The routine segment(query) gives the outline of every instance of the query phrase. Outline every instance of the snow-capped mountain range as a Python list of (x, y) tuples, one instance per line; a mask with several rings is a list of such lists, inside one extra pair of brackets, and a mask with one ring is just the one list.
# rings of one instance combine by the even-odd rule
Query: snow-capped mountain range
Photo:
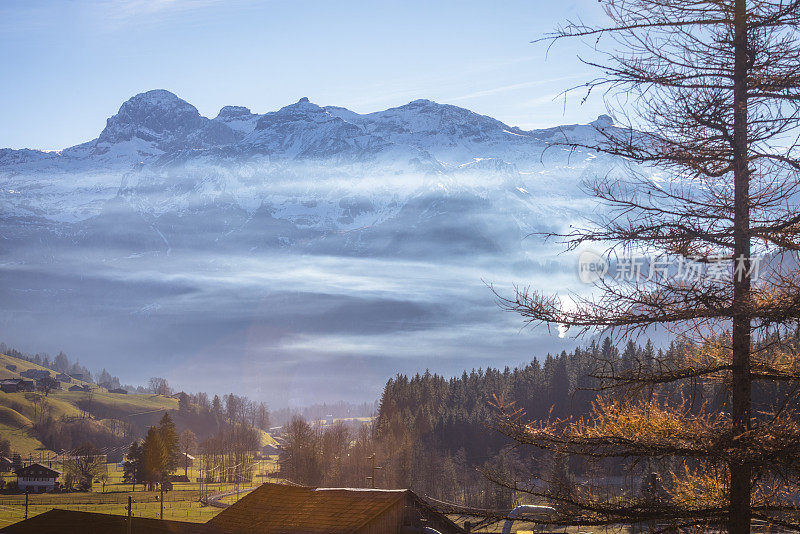
[(213, 120), (202, 116), (195, 107), (166, 90), (152, 90), (126, 100), (95, 140), (56, 152), (0, 149), (0, 223), (7, 242), (45, 235), (75, 243), (103, 235), (124, 236), (132, 248), (191, 246), (207, 241), (236, 242), (251, 249), (277, 246), (365, 254), (403, 254), (414, 241), (435, 243), (463, 251), (504, 249), (510, 228), (516, 237), (565, 222), (587, 206), (577, 184), (587, 173), (606, 172), (613, 160), (587, 152), (572, 152), (552, 144), (565, 138), (586, 139), (598, 135), (597, 129), (613, 128), (611, 118), (602, 116), (590, 124), (526, 131), (459, 107), (422, 100), (365, 115), (335, 106), (321, 107), (304, 98), (275, 112), (256, 114), (241, 106), (224, 106)]
[[(531, 354), (531, 339), (519, 335), (519, 319), (500, 313), (484, 280), (501, 287), (518, 281), (553, 290), (578, 284), (575, 268), (557, 243), (547, 245), (531, 233), (562, 229), (595, 206), (578, 185), (583, 178), (611, 173), (617, 162), (604, 155), (565, 149), (558, 141), (596, 138), (599, 129), (616, 128), (605, 115), (590, 124), (526, 131), (459, 107), (421, 100), (369, 115), (315, 104), (304, 98), (275, 112), (256, 114), (244, 107), (226, 106), (212, 119), (168, 91), (156, 90), (134, 96), (119, 108), (96, 139), (57, 152), (0, 149), (0, 340), (27, 350), (66, 351), (93, 368), (107, 367), (141, 382), (156, 374), (188, 390), (240, 391), (281, 405), (288, 398), (370, 400), (390, 375), (426, 368), (456, 374), (466, 367), (527, 361)], [(560, 349), (561, 340), (545, 334), (533, 340), (541, 353)]]

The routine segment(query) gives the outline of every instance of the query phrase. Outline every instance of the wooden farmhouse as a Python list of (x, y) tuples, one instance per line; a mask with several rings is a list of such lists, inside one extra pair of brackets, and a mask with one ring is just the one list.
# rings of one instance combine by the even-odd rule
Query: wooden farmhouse
[(57, 486), (57, 480), (61, 473), (39, 463), (34, 463), (16, 470), (18, 488), (24, 492), (37, 493), (41, 493), (53, 491)]

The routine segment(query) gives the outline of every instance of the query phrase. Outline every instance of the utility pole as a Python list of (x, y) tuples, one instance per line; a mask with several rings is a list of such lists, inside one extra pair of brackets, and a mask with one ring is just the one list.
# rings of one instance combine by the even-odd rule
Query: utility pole
[(25, 496), (25, 515), (24, 517), (27, 521), (28, 517), (28, 513), (29, 495), (29, 489), (26, 489)]
[(376, 488), (375, 479), (376, 470), (382, 469), (382, 467), (375, 465), (376, 459), (376, 454), (374, 453), (366, 459), (371, 460), (371, 476), (365, 477), (371, 481), (371, 488), (374, 489)]
[(131, 534), (132, 532), (132, 497), (128, 495), (127, 517), (127, 534)]
[(160, 519), (163, 520), (164, 502), (164, 496), (163, 481), (159, 484), (160, 490)]

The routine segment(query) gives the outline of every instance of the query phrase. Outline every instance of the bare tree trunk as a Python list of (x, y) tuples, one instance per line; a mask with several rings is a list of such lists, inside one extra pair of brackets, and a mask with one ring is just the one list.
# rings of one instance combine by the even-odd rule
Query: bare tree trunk
[[(750, 207), (748, 147), (748, 92), (747, 9), (746, 0), (735, 0), (734, 41), (735, 60), (734, 73), (734, 257), (733, 281), (734, 285), (732, 339), (732, 424), (734, 436), (741, 436), (751, 428), (751, 388), (750, 365), (751, 337), (750, 302), (750, 258), (749, 215)], [(730, 464), (730, 510), (728, 530), (730, 534), (746, 534), (750, 532), (751, 522), (751, 465), (733, 460)], [(736, 266), (740, 261), (743, 268), (737, 271)]]

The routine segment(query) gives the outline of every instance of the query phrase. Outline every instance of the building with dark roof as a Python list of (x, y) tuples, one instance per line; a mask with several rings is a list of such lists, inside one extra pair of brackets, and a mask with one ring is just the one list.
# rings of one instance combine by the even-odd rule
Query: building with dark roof
[(409, 490), (379, 490), (336, 488), (315, 488), (266, 483), (224, 510), (207, 523), (201, 524), (132, 517), (129, 532), (127, 516), (61, 510), (55, 509), (27, 520), (0, 529), (0, 533), (20, 534), (128, 534), (256, 534), (424, 534), (432, 529), (442, 534), (465, 534), (464, 530), (435, 510)]
[(52, 491), (56, 488), (58, 478), (61, 474), (61, 472), (50, 468), (39, 463), (34, 463), (16, 470), (18, 488), (23, 491), (29, 491), (33, 493), (40, 493)]
[(131, 517), (131, 528), (128, 532), (128, 517), (121, 515), (115, 515), (77, 511), (54, 509), (31, 518), (0, 529), (0, 533), (19, 534), (83, 534), (87, 533), (98, 534), (149, 534), (225, 534), (208, 525), (178, 521), (151, 519), (135, 517)]
[(29, 369), (18, 373), (23, 377), (38, 380), (50, 376), (50, 372), (46, 370), (33, 369)]
[(0, 472), (8, 472), (12, 470), (13, 468), (13, 464), (12, 460), (6, 457), (0, 457)]
[(15, 378), (7, 379), (0, 380), (0, 391), (7, 393), (12, 393), (24, 391), (32, 392), (35, 388), (35, 384), (34, 381)]
[(393, 534), (418, 532), (422, 534), (423, 528), (430, 527), (443, 534), (460, 534), (465, 532), (449, 519), (432, 508), (410, 490), (381, 490), (338, 488), (316, 488), (265, 483), (210, 520), (207, 524), (233, 534)]

